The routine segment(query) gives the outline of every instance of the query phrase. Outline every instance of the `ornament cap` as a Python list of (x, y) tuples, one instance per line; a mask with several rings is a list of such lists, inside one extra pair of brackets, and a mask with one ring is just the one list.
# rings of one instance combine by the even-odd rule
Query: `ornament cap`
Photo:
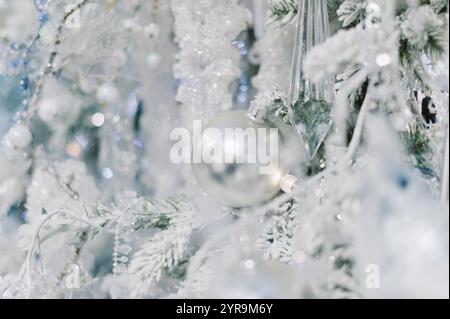
[(266, 108), (261, 108), (254, 105), (251, 105), (248, 112), (249, 117), (253, 120), (260, 123), (263, 123), (266, 118), (267, 114), (267, 112)]
[(292, 193), (295, 187), (298, 180), (298, 178), (292, 175), (286, 175), (281, 179), (280, 186), (283, 192), (290, 194)]

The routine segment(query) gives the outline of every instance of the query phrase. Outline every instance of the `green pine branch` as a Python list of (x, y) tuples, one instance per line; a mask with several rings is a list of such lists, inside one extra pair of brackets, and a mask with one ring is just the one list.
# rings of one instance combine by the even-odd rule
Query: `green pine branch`
[(431, 163), (429, 159), (432, 153), (432, 150), (429, 143), (429, 137), (424, 133), (424, 129), (418, 125), (416, 125), (409, 130), (404, 132), (400, 133), (401, 138), (408, 152), (413, 158), (413, 166), (417, 168), (421, 173), (427, 176), (434, 176), (434, 171)]

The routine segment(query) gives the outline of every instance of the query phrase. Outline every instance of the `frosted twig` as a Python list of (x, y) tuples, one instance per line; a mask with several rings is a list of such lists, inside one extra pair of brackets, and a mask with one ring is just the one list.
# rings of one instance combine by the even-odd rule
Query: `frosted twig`
[(364, 68), (359, 71), (353, 76), (349, 78), (337, 93), (336, 98), (336, 103), (335, 110), (333, 116), (335, 124), (335, 138), (334, 142), (338, 145), (344, 145), (346, 139), (347, 125), (346, 125), (348, 109), (348, 98), (351, 93), (362, 85), (367, 78), (369, 72)]
[(366, 94), (365, 99), (362, 106), (358, 116), (356, 124), (351, 141), (349, 145), (347, 153), (345, 157), (345, 162), (349, 163), (353, 161), (354, 157), (359, 146), (361, 142), (362, 135), (364, 126), (366, 112), (368, 111), (369, 105), (369, 96), (370, 95)]
[(27, 254), (26, 260), (24, 265), (25, 267), (24, 269), (22, 268), (20, 276), (22, 277), (24, 275), (23, 272), (25, 272), (27, 277), (27, 285), (26, 294), (27, 300), (30, 296), (31, 290), (31, 279), (32, 259), (37, 242), (39, 238), (40, 231), (51, 218), (59, 214), (63, 214), (75, 220), (88, 225), (94, 228), (99, 228), (99, 226), (92, 223), (86, 220), (82, 219), (63, 209), (60, 209), (50, 214), (43, 219), (37, 228), (33, 237), (32, 244)]

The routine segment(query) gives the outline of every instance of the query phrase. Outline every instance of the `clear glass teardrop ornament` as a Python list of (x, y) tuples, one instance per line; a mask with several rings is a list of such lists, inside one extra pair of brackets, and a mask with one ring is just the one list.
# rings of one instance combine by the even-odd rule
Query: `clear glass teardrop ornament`
[(332, 125), (331, 112), (335, 102), (334, 77), (330, 76), (323, 79), (319, 82), (313, 82), (305, 78), (303, 68), (303, 64), (306, 56), (313, 47), (324, 42), (330, 35), (327, 2), (326, 0), (299, 0), (298, 14), (297, 17), (298, 21), (293, 56), (292, 75), (289, 98), (289, 110), (290, 120), (297, 133), (299, 134), (305, 146), (308, 155), (312, 160), (322, 144)]

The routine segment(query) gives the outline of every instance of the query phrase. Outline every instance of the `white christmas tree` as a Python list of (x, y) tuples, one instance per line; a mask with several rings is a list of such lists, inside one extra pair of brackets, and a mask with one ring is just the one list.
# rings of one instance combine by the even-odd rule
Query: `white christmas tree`
[[(304, 6), (309, 0), (151, 0), (0, 0), (0, 285), (0, 298), (441, 298), (448, 298), (448, 173), (448, 22), (448, 0), (320, 0), (323, 26), (322, 41), (305, 44), (319, 30), (316, 22), (308, 32), (295, 26), (309, 18)], [(171, 161), (173, 129), (195, 130), (195, 121), (210, 121), (218, 128), (266, 127), (273, 120), (290, 139), (282, 143), (279, 158), (284, 168), (269, 178), (252, 175), (255, 167), (247, 164), (196, 167)], [(304, 109), (299, 101), (322, 84), (327, 83), (330, 95), (327, 129), (321, 136), (294, 133), (293, 112), (314, 120), (322, 116), (323, 108)], [(302, 144), (306, 136), (315, 138), (318, 150), (307, 155)], [(252, 203), (223, 206), (231, 197), (234, 203)], [(294, 46), (305, 49), (300, 58)], [(247, 118), (245, 106), (254, 120)], [(306, 81), (308, 86), (294, 85)]]

